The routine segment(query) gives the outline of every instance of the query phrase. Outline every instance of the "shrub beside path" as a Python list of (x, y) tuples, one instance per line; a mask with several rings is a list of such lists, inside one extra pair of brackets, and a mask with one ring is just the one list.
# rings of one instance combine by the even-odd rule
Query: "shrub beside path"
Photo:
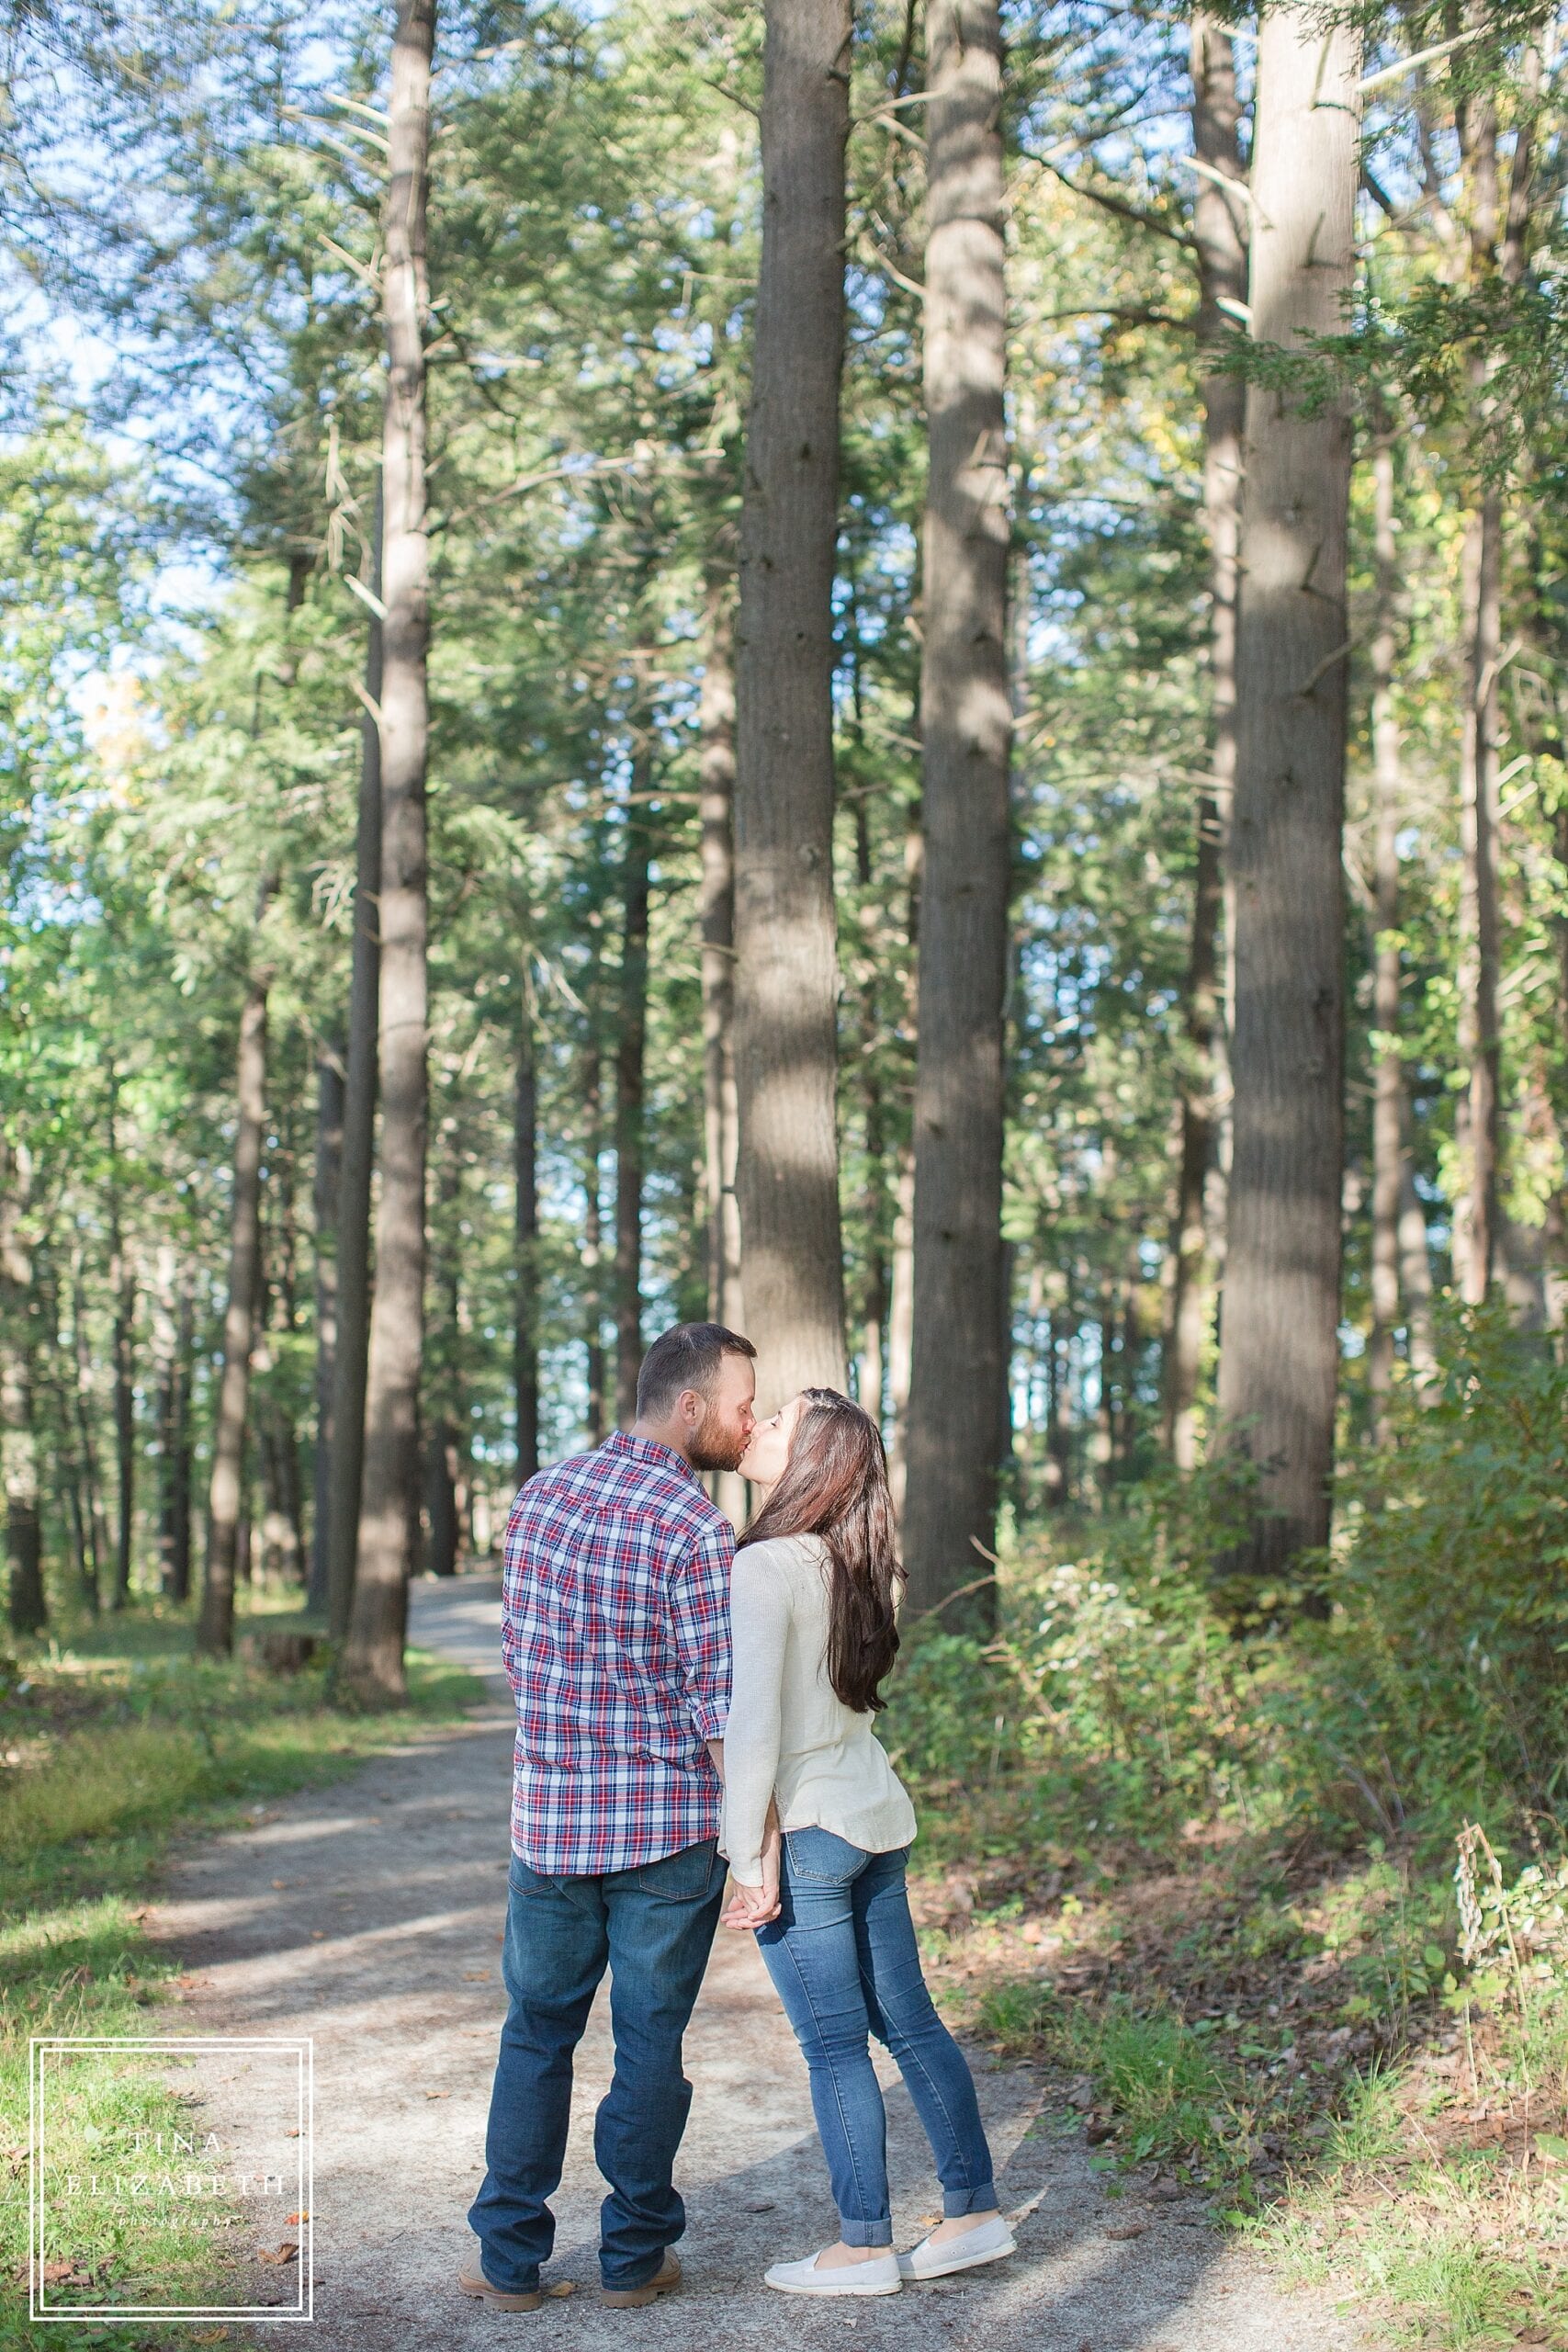
[[(980, 2092), (1021, 2251), (1011, 2263), (886, 2300), (818, 2305), (773, 2296), (760, 2282), (771, 2259), (805, 2255), (837, 2234), (801, 2062), (751, 1941), (722, 1932), (686, 2046), (695, 2098), (678, 2177), (688, 2205), (684, 2294), (631, 2315), (598, 2303), (592, 2117), (612, 2064), (606, 2001), (601, 1996), (579, 2055), (574, 2122), (547, 2284), (570, 2289), (534, 2315), (492, 2314), (457, 2296), (453, 2274), (471, 2245), (463, 2215), (481, 2173), (485, 2118), (500, 2021), (512, 1713), (497, 1664), (498, 1579), (417, 1587), (411, 1634), (419, 1645), (469, 1664), (487, 1678), (487, 1698), (459, 1727), (412, 1728), (407, 1743), (336, 1785), (274, 1805), (250, 1825), (176, 1851), (149, 1928), (185, 1963), (175, 2030), (313, 2036), (316, 2091), (315, 2189), (316, 2343), (323, 2352), (379, 2352), (544, 2340), (601, 2352), (635, 2339), (652, 2347), (860, 2342), (988, 2352), (1340, 2352), (1370, 2340), (1323, 2299), (1282, 2290), (1258, 2261), (1212, 2227), (1200, 2199), (1157, 2203), (1134, 2182), (1113, 2199), (1045, 2076), (1025, 2068), (985, 2069)], [(894, 2069), (886, 2064), (897, 2240), (912, 2244), (935, 2205), (927, 2149)], [(203, 2124), (224, 2132), (223, 2104), (243, 2095), (216, 2083)], [(257, 2264), (257, 2297), (294, 2297)]]

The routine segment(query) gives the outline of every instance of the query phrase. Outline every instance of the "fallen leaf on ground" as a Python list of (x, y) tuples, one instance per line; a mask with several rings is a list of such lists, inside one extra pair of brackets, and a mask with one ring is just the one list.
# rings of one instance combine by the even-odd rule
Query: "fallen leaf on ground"
[(465, 1972), (463, 1981), (469, 1982), (489, 1981), (491, 1974), (489, 1970), (471, 1972)]
[(923, 2228), (933, 2228), (939, 2225), (942, 2216), (935, 2213), (926, 2213), (918, 2218), (917, 2226)]
[(312, 1940), (318, 1940), (324, 1939), (326, 1931), (317, 1930), (310, 1930), (310, 1934)]
[(275, 1879), (269, 1883), (275, 1891), (280, 1891), (286, 1888), (288, 1883), (283, 1879)]
[(1141, 2223), (1131, 2223), (1110, 2228), (1104, 2233), (1107, 2237), (1117, 2240), (1130, 2240), (1137, 2238), (1144, 2233), (1145, 2225)]
[(228, 2341), (228, 2331), (225, 2327), (196, 2333), (192, 2339), (195, 2343), (205, 2344), (224, 2342)]
[(276, 2266), (288, 2264), (298, 2256), (299, 2247), (293, 2244), (280, 2244), (276, 2249), (257, 2248), (257, 2257), (262, 2263)]
[(297, 2225), (307, 2222), (311, 2218), (309, 2211), (299, 2211), (288, 2214), (286, 2218), (286, 2225)]
[(446, 2091), (426, 2091), (425, 2096), (428, 2100), (434, 2100), (445, 2099), (450, 2097), (450, 2093)]
[(576, 2290), (577, 2282), (569, 2279), (558, 2282), (550, 2286), (547, 2290), (547, 2297), (555, 2299), (564, 2299), (573, 2294)]

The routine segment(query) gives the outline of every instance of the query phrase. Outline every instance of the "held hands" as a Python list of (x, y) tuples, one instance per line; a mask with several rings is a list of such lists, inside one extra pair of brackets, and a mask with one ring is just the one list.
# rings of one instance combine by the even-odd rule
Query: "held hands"
[(779, 1866), (782, 1839), (776, 1807), (770, 1805), (761, 1849), (762, 1885), (750, 1887), (733, 1881), (730, 1897), (721, 1915), (720, 1925), (737, 1930), (753, 1930), (775, 1918), (779, 1913)]

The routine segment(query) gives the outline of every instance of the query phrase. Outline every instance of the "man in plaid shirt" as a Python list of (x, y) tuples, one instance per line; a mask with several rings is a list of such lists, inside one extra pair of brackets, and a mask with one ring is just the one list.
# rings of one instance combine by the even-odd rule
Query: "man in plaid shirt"
[(502, 2033), (487, 2137), (487, 2176), (468, 2218), (480, 2242), (479, 2261), (459, 2270), (461, 2290), (503, 2310), (536, 2309), (555, 2230), (547, 2199), (559, 2184), (570, 2119), (572, 2055), (608, 1967), (616, 2069), (596, 2119), (595, 2158), (612, 2187), (602, 2209), (601, 2268), (606, 2301), (640, 2306), (681, 2283), (672, 2246), (685, 2224), (671, 2174), (692, 2098), (682, 2067), (682, 2041), (712, 1947), (726, 1873), (717, 1853), (723, 1733), (730, 1693), (729, 1585), (734, 1532), (697, 1483), (699, 1471), (736, 1469), (753, 1430), (754, 1348), (717, 1324), (679, 1325), (654, 1343), (640, 1369), (634, 1429), (530, 1479), (516, 1498), (506, 1533), (502, 1654), (518, 1707), (504, 1971), (511, 2007)]

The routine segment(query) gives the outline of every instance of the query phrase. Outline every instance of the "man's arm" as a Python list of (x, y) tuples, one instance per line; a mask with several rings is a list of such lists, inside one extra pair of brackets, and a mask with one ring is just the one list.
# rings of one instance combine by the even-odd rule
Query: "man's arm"
[[(667, 1587), (671, 1628), (688, 1712), (697, 1736), (710, 1745), (722, 1743), (728, 1713), (731, 1681), (729, 1588), (735, 1541), (728, 1521), (706, 1524), (694, 1539), (687, 1557), (671, 1567)], [(715, 1759), (722, 1779), (722, 1761)]]

